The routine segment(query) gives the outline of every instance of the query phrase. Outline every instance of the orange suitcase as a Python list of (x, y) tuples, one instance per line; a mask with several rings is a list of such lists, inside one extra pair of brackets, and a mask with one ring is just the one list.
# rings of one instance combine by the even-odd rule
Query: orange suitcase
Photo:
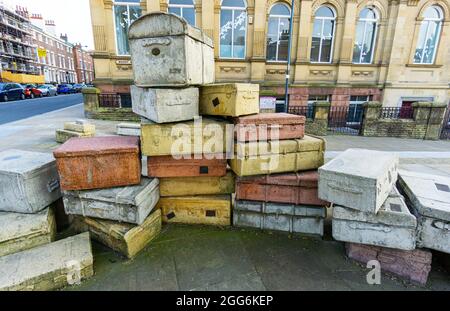
[[(164, 156), (148, 157), (148, 176), (151, 177), (165, 178), (174, 177), (195, 177), (199, 176), (216, 177), (226, 176), (227, 162), (225, 155), (218, 154), (220, 155), (214, 155), (204, 156), (203, 154), (201, 159), (195, 159), (193, 154), (190, 159), (175, 159), (171, 156)], [(208, 158), (212, 157), (212, 159)]]

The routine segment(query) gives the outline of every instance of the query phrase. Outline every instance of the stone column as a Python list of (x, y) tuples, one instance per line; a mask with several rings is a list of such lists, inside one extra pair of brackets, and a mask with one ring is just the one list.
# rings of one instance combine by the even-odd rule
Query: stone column
[(310, 51), (311, 47), (310, 45), (311, 41), (312, 29), (313, 14), (312, 9), (312, 0), (301, 0), (300, 3), (300, 11), (299, 24), (297, 46), (297, 60), (295, 66), (295, 83), (303, 83), (307, 81), (309, 74), (308, 66), (309, 66)]
[(369, 102), (364, 104), (364, 116), (362, 121), (362, 125), (361, 132), (362, 136), (377, 136), (377, 124), (380, 120), (381, 113), (382, 107), (382, 103), (377, 101), (373, 101), (375, 102)]
[(426, 133), (424, 139), (431, 140), (439, 140), (440, 136), (445, 120), (446, 122), (445, 117), (447, 106), (445, 103), (433, 103), (430, 109), (430, 113)]
[(147, 8), (147, 13), (155, 11), (159, 11), (161, 10), (160, 5), (160, 1), (158, 0), (146, 0), (147, 5), (146, 10)]
[(324, 136), (327, 134), (328, 126), (328, 119), (331, 103), (329, 102), (315, 102), (314, 105), (314, 120), (308, 120), (306, 126), (306, 133), (320, 136)]
[(254, 0), (253, 25), (253, 39), (251, 65), (251, 82), (259, 82), (264, 81), (265, 77), (266, 47), (266, 36), (267, 18), (268, 14), (266, 4), (267, 1), (263, 0)]
[[(214, 15), (214, 9), (215, 11), (214, 1), (209, 0), (203, 0), (201, 4), (201, 27), (205, 34), (212, 39), (214, 39), (214, 28), (215, 30), (214, 23), (215, 22)], [(215, 45), (214, 46), (215, 50), (219, 50), (219, 46), (214, 41)]]
[(105, 18), (105, 24), (106, 32), (107, 40), (106, 38), (107, 50), (108, 52), (114, 55), (117, 54), (115, 42), (115, 32), (113, 16), (114, 11), (113, 6), (113, 1), (109, 0), (104, 0)]
[(95, 114), (97, 111), (99, 107), (99, 94), (101, 93), (99, 89), (95, 88), (85, 88), (83, 89), (82, 89), (84, 108), (84, 114), (86, 118), (92, 118)]

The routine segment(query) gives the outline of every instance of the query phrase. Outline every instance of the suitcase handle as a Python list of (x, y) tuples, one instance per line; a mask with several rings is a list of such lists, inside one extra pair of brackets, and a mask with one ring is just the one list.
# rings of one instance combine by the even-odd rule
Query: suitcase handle
[(142, 43), (142, 47), (144, 48), (148, 47), (152, 47), (156, 45), (160, 45), (167, 46), (171, 44), (172, 40), (169, 38), (148, 38)]
[(382, 227), (376, 225), (364, 224), (360, 224), (358, 223), (356, 224), (351, 223), (347, 225), (352, 229), (357, 230), (367, 230), (380, 231), (386, 233), (392, 232), (390, 228)]
[(347, 192), (355, 194), (362, 194), (362, 191), (360, 190), (355, 189), (351, 189), (347, 187), (343, 187), (338, 185), (337, 184), (332, 182), (328, 182), (327, 185), (331, 188), (335, 190)]
[(446, 222), (438, 220), (436, 220), (432, 222), (432, 226), (438, 229), (449, 231), (450, 231), (450, 222)]
[(50, 191), (50, 193), (55, 191), (56, 190), (60, 188), (60, 185), (59, 180), (52, 180), (47, 183), (47, 189), (49, 193)]
[(391, 255), (381, 253), (377, 256), (380, 262), (384, 263), (385, 264), (391, 264), (395, 262), (396, 262), (396, 257), (395, 257)]
[(245, 93), (242, 97), (244, 98), (242, 99), (249, 100), (253, 100), (257, 97), (254, 95), (245, 95)]

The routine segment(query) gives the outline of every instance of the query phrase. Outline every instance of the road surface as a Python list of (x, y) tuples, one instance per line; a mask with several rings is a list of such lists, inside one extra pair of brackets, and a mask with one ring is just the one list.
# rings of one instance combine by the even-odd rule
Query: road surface
[(0, 102), (0, 125), (3, 124), (27, 118), (71, 106), (82, 103), (83, 99), (81, 94), (72, 94), (70, 95), (61, 95), (50, 97), (23, 100), (23, 101)]

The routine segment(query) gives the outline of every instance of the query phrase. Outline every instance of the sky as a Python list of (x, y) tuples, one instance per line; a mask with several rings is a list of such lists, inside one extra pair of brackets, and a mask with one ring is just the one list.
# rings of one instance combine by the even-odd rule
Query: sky
[(42, 14), (44, 19), (49, 20), (54, 20), (57, 28), (57, 33), (67, 33), (69, 42), (74, 43), (81, 43), (82, 45), (86, 45), (88, 50), (94, 47), (90, 15), (89, 0), (0, 0), (0, 4), (2, 1), (5, 5), (15, 7), (17, 5), (28, 8), (29, 14), (33, 13)]

